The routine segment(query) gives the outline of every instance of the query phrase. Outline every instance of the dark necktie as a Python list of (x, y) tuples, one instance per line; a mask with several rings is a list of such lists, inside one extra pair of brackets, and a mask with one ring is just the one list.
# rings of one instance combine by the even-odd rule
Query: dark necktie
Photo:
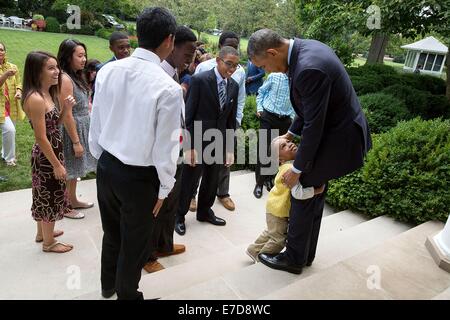
[(222, 111), (224, 106), (225, 105), (226, 99), (226, 82), (227, 81), (223, 80), (219, 83), (219, 90), (218, 92), (219, 96), (220, 108)]

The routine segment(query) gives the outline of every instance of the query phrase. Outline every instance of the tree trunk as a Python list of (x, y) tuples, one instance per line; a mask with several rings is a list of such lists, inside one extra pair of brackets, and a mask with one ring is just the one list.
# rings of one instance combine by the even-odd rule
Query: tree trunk
[(197, 40), (200, 41), (200, 39), (201, 31), (197, 30), (197, 34), (198, 34)]
[(378, 33), (373, 35), (371, 45), (369, 51), (368, 57), (366, 63), (368, 64), (383, 63), (386, 48), (389, 40), (389, 36), (385, 34)]
[(446, 78), (447, 84), (446, 91), (446, 95), (449, 101), (450, 101), (450, 51), (448, 54), (447, 52), (446, 63), (446, 74), (447, 80)]

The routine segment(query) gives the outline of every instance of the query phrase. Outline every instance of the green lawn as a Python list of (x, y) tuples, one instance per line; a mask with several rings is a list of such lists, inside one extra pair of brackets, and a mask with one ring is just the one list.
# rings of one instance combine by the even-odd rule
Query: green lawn
[[(95, 58), (101, 61), (107, 61), (111, 56), (108, 41), (104, 39), (92, 36), (61, 34), (38, 32), (30, 32), (0, 29), (0, 41), (5, 43), (9, 61), (17, 65), (22, 75), (25, 58), (28, 52), (35, 50), (43, 50), (48, 51), (56, 55), (60, 43), (67, 38), (75, 38), (86, 44), (88, 51), (88, 58)], [(31, 187), (31, 178), (30, 159), (31, 149), (34, 142), (34, 135), (27, 120), (17, 123), (16, 130), (16, 155), (18, 163), (16, 167), (7, 167), (3, 161), (0, 161), (0, 175), (8, 178), (8, 182), (0, 182), (0, 192), (22, 189)]]
[[(387, 65), (394, 67), (396, 70), (402, 72), (403, 68), (403, 64), (390, 61), (384, 61), (384, 64)], [(363, 65), (366, 63), (366, 60), (367, 59), (358, 57), (359, 58), (356, 58), (352, 64), (352, 66), (356, 66), (355, 67)]]
[(5, 43), (7, 50), (7, 55), (10, 62), (16, 64), (22, 75), (26, 56), (30, 51), (37, 50), (41, 50), (49, 52), (56, 56), (57, 54), (60, 43), (65, 39), (69, 38), (76, 39), (84, 43), (87, 48), (88, 58), (95, 58), (103, 62), (108, 60), (113, 55), (109, 50), (109, 44), (107, 40), (95, 36), (75, 35), (54, 33), (23, 31), (0, 29), (0, 41)]

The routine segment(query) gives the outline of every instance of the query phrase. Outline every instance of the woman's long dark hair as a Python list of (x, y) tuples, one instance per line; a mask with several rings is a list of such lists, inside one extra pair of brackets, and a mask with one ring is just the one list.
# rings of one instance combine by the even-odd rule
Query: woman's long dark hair
[(86, 53), (86, 60), (87, 58), (87, 49), (85, 45), (79, 41), (74, 39), (66, 39), (60, 44), (57, 57), (58, 57), (58, 61), (62, 71), (68, 74), (78, 87), (88, 92), (89, 88), (83, 72), (83, 70), (74, 71), (71, 67), (72, 58), (77, 46), (82, 46)]
[[(44, 67), (47, 61), (52, 57), (58, 64), (58, 61), (56, 57), (49, 53), (41, 51), (33, 51), (28, 54), (25, 61), (23, 80), (22, 95), (22, 106), (24, 105), (27, 98), (33, 93), (37, 93), (43, 97), (42, 86), (41, 78)], [(59, 107), (58, 101), (59, 93), (61, 85), (61, 72), (58, 77), (58, 84), (50, 87), (49, 92), (51, 96), (54, 103)]]

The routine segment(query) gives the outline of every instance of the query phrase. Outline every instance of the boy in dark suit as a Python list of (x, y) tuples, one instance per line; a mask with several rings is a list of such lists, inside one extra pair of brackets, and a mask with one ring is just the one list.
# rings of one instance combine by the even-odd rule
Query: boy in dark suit
[[(188, 211), (191, 198), (196, 188), (196, 183), (201, 175), (202, 180), (199, 192), (197, 215), (196, 220), (222, 226), (226, 224), (225, 220), (216, 217), (211, 208), (215, 199), (218, 182), (219, 165), (224, 163), (230, 167), (234, 161), (234, 131), (236, 127), (236, 117), (239, 86), (231, 77), (239, 63), (239, 55), (236, 49), (227, 46), (222, 48), (217, 58), (217, 67), (205, 72), (200, 73), (192, 77), (186, 100), (186, 127), (191, 139), (186, 139), (184, 147), (185, 151), (185, 157), (187, 164), (184, 165), (181, 184), (182, 189), (175, 227), (175, 231), (180, 235), (184, 235), (186, 231), (185, 222), (185, 216)], [(213, 136), (212, 139), (208, 138), (209, 134)]]

